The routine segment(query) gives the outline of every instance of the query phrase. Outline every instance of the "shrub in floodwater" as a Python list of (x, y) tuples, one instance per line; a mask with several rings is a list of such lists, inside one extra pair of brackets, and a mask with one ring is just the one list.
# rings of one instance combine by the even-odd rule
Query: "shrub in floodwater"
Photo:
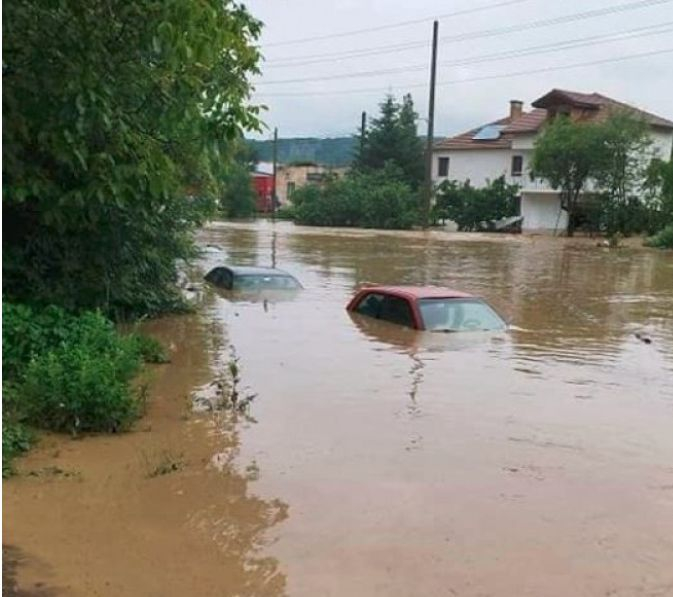
[(140, 368), (142, 360), (165, 363), (166, 356), (159, 342), (136, 334), (120, 335), (111, 321), (98, 312), (85, 312), (79, 315), (70, 314), (56, 307), (36, 309), (23, 305), (4, 304), (3, 309), (3, 371), (13, 390), (9, 399), (3, 400), (3, 414), (38, 427), (74, 433), (82, 431), (116, 431), (126, 428), (140, 412), (142, 404), (138, 392), (131, 387), (131, 380)]
[(664, 248), (673, 249), (673, 224), (670, 224), (654, 235), (648, 238), (645, 242), (646, 246), (657, 248)]
[(115, 345), (102, 352), (97, 351), (94, 344), (69, 344), (50, 351), (30, 362), (19, 390), (24, 406), (27, 420), (40, 427), (57, 431), (67, 431), (75, 434), (81, 431), (117, 431), (126, 428), (136, 417), (139, 412), (139, 401), (136, 393), (131, 387), (130, 381), (138, 370), (140, 363), (139, 353), (133, 339), (117, 337)]
[(33, 434), (25, 426), (20, 423), (8, 420), (4, 418), (2, 428), (2, 470), (3, 478), (10, 476), (13, 472), (12, 462), (15, 457), (28, 450), (33, 440)]
[(169, 474), (175, 472), (180, 471), (185, 465), (182, 453), (176, 454), (170, 449), (166, 449), (155, 455), (151, 456), (144, 454), (145, 463), (147, 470), (147, 478), (153, 478)]
[(140, 355), (144, 362), (149, 363), (164, 364), (170, 362), (170, 359), (166, 350), (160, 342), (154, 338), (140, 334), (135, 334), (134, 337), (137, 344)]

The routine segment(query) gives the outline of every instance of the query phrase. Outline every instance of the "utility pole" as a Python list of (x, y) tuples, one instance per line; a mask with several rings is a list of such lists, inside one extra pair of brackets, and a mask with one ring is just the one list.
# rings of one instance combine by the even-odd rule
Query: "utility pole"
[(275, 216), (277, 196), (277, 151), (278, 131), (277, 127), (274, 128), (273, 147), (273, 184), (271, 202), (271, 210), (272, 222), (275, 223)]
[(429, 98), (428, 121), (427, 131), (425, 175), (425, 183), (423, 192), (422, 219), (423, 229), (427, 229), (429, 225), (430, 207), (432, 192), (432, 161), (433, 157), (432, 150), (434, 139), (434, 120), (436, 73), (437, 52), (438, 30), (438, 22), (436, 19), (433, 24), (433, 33), (431, 63)]
[(365, 138), (366, 130), (366, 111), (363, 111), (361, 115), (361, 124), (360, 147), (360, 157), (361, 159), (364, 151)]

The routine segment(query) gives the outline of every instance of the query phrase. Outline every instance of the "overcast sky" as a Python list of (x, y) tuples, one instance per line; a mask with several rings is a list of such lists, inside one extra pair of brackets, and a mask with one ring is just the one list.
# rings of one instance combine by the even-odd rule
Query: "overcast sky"
[[(281, 137), (310, 136), (328, 137), (350, 135), (359, 125), (362, 110), (374, 116), (386, 91), (398, 95), (411, 91), (419, 116), (427, 116), (430, 44), (433, 17), (439, 17), (438, 78), (435, 133), (439, 136), (452, 135), (507, 114), (509, 99), (521, 99), (530, 110), (530, 102), (554, 87), (586, 92), (595, 91), (673, 119), (673, 0), (567, 0), (558, 3), (547, 0), (409, 0), (249, 0), (246, 4), (250, 11), (265, 23), (261, 43), (265, 59), (253, 101), (269, 106), (263, 117), (270, 129), (277, 125)], [(487, 78), (586, 62), (600, 62), (647, 52), (646, 56), (573, 68), (498, 78)], [(564, 19), (571, 14), (573, 20), (545, 26), (534, 22)], [(577, 13), (612, 11), (592, 18)], [(360, 76), (327, 80), (315, 79), (354, 74)], [(369, 31), (352, 35), (336, 35), (364, 29)], [(419, 132), (425, 133), (426, 123), (419, 121)], [(505, 28), (519, 29), (502, 33)], [(448, 15), (462, 11), (468, 14)]]

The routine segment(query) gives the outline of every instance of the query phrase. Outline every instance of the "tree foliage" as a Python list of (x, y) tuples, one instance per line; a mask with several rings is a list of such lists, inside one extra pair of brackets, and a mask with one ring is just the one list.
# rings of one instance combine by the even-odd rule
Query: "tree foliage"
[(249, 75), (257, 71), (259, 53), (254, 44), (261, 26), (244, 8), (229, 0), (171, 0), (167, 1), (77, 0), (12, 0), (3, 4), (4, 23), (12, 23), (3, 30), (3, 215), (5, 224), (3, 268), (5, 293), (15, 299), (56, 303), (69, 308), (100, 306), (109, 312), (153, 313), (174, 305), (177, 298), (173, 285), (176, 259), (190, 256), (192, 230), (213, 208), (217, 187), (214, 174), (241, 130), (257, 127), (257, 108), (248, 105)]
[(417, 222), (417, 202), (415, 194), (407, 184), (400, 181), (400, 172), (395, 170), (394, 166), (389, 163), (379, 171), (367, 172), (354, 172), (344, 178), (328, 180), (324, 186), (310, 185), (298, 189), (293, 196), (293, 213), (297, 222), (301, 224), (324, 226), (347, 226), (369, 228), (396, 229), (409, 229)]
[[(536, 140), (532, 163), (532, 175), (547, 179), (553, 188), (560, 190), (563, 208), (568, 212), (568, 235), (572, 234), (580, 217), (578, 208), (581, 207), (581, 216), (590, 228), (612, 234), (619, 232), (626, 235), (655, 228), (661, 206), (657, 205), (656, 194), (645, 190), (658, 187), (658, 170), (649, 167), (654, 155), (648, 124), (626, 110), (613, 112), (604, 122), (575, 122), (566, 117), (556, 118)], [(580, 197), (584, 192), (585, 196), (579, 207)]]
[(390, 94), (380, 105), (380, 114), (365, 131), (364, 140), (358, 146), (354, 167), (361, 171), (379, 170), (389, 163), (393, 165), (399, 173), (400, 179), (415, 190), (422, 181), (424, 173), (423, 146), (418, 136), (416, 122), (418, 118), (410, 95), (405, 95), (400, 103)]
[(470, 231), (478, 229), (483, 222), (516, 215), (517, 209), (516, 203), (519, 192), (518, 185), (507, 184), (504, 175), (493, 181), (489, 181), (485, 187), (481, 188), (472, 187), (469, 180), (462, 183), (455, 181), (444, 181), (436, 190), (435, 217), (454, 221), (460, 231)]
[(558, 116), (546, 127), (536, 140), (532, 157), (531, 176), (547, 179), (552, 187), (560, 190), (562, 206), (568, 213), (568, 236), (573, 236), (575, 225), (575, 218), (579, 197), (585, 190), (590, 179), (600, 172), (600, 159), (603, 142), (600, 126), (593, 123), (577, 123), (564, 116)]
[(646, 207), (641, 197), (648, 167), (653, 157), (652, 144), (647, 123), (623, 111), (612, 115), (598, 129), (602, 145), (602, 149), (596, 157), (597, 169), (595, 180), (597, 188), (601, 191), (603, 205), (601, 226), (609, 235), (618, 232), (628, 234), (642, 230), (645, 225)]
[(673, 226), (673, 160), (665, 161), (658, 159), (653, 160), (648, 168), (645, 185), (650, 210), (653, 215), (652, 220), (651, 231), (657, 230), (667, 226)]
[(256, 195), (251, 177), (251, 173), (254, 169), (256, 161), (256, 154), (253, 148), (241, 140), (236, 145), (233, 154), (233, 158), (222, 163), (221, 173), (218, 179), (219, 185), (219, 196), (218, 207), (221, 214), (228, 218), (245, 218), (253, 216), (256, 210)]

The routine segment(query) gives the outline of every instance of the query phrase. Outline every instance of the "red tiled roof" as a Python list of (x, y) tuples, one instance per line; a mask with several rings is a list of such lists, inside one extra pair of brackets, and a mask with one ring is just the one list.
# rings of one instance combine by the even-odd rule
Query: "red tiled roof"
[[(512, 119), (508, 116), (473, 129), (459, 135), (438, 141), (434, 146), (434, 150), (475, 149), (506, 149), (511, 148), (512, 140), (516, 135), (536, 132), (545, 122), (547, 115), (546, 107), (565, 102), (569, 104), (595, 111), (590, 118), (594, 120), (602, 120), (615, 111), (628, 111), (636, 117), (642, 118), (652, 126), (673, 129), (673, 122), (653, 114), (594, 92), (590, 94), (557, 89), (553, 90), (533, 102), (534, 109), (529, 112), (523, 112), (520, 117)], [(499, 138), (491, 140), (476, 140), (472, 138), (479, 130), (488, 125), (504, 125)]]
[(667, 128), (673, 128), (673, 121), (664, 118), (622, 102), (595, 92), (589, 94), (559, 89), (554, 89), (532, 103), (534, 107), (544, 108), (560, 101), (565, 101), (569, 104), (590, 108), (595, 108), (598, 112), (595, 119), (601, 120), (607, 117), (610, 113), (618, 110), (630, 112), (635, 118), (641, 118), (651, 125)]
[(501, 134), (498, 139), (488, 140), (477, 140), (473, 139), (474, 135), (485, 126), (494, 125), (509, 125), (511, 121), (510, 117), (505, 117), (482, 126), (475, 128), (456, 136), (439, 141), (434, 144), (434, 149), (503, 149), (510, 148), (511, 144), (511, 137)]
[(504, 133), (524, 133), (537, 131), (544, 122), (547, 115), (547, 111), (543, 109), (537, 109), (537, 108), (529, 112), (525, 112), (518, 118), (511, 122), (504, 131)]

